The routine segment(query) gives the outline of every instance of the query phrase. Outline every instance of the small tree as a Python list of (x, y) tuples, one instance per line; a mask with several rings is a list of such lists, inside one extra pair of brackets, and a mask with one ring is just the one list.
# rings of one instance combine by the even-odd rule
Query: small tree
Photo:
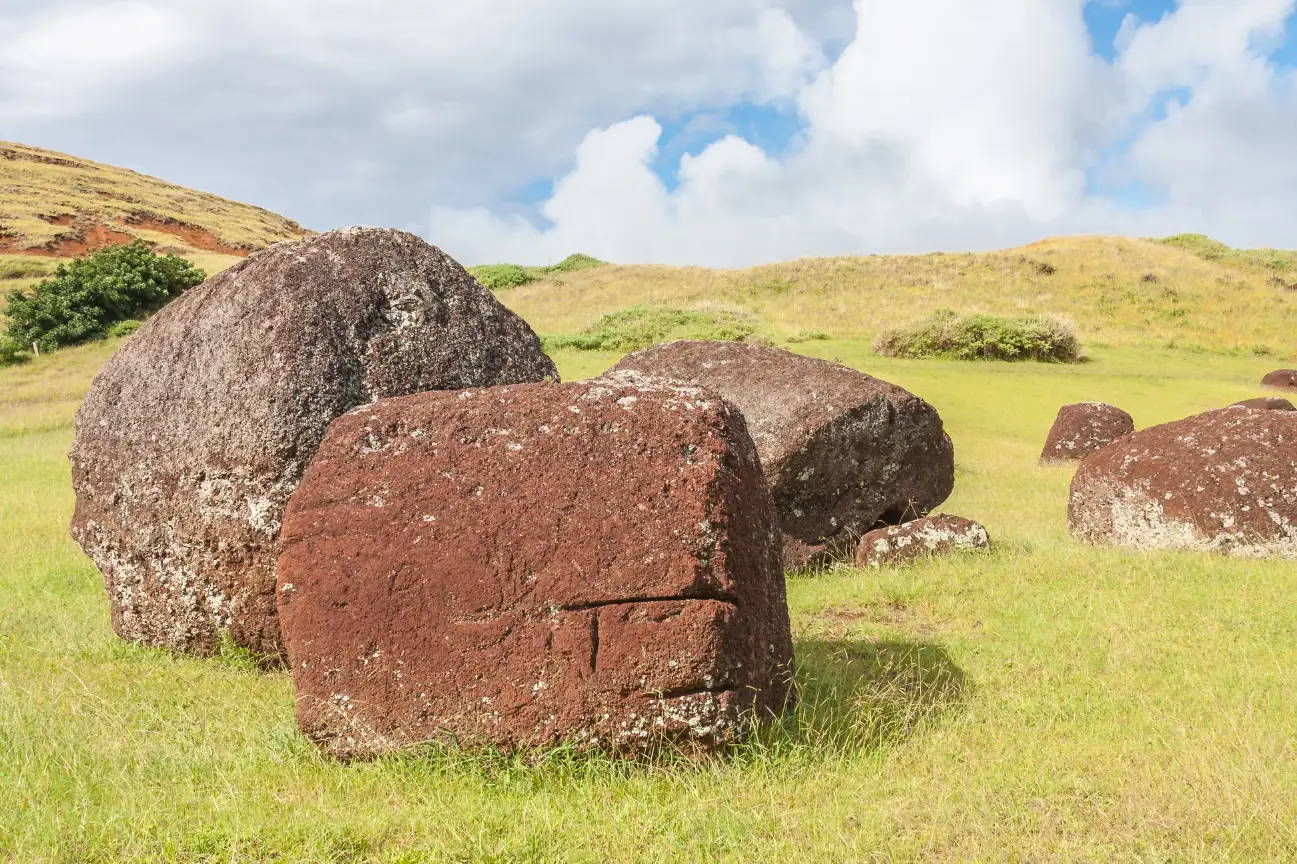
[(158, 256), (144, 242), (138, 239), (127, 245), (110, 245), (88, 256), (59, 265), (53, 276), (36, 284), (29, 292), (14, 290), (9, 293), (4, 313), (7, 320), (5, 339), (9, 344), (26, 348), (35, 343), (44, 351), (105, 337), (114, 324), (151, 313), (205, 278), (204, 272), (176, 255)]

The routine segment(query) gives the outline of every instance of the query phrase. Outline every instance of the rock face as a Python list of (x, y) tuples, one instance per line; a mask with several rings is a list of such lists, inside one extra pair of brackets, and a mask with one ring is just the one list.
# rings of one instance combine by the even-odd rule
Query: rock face
[(1266, 375), (1262, 381), (1262, 386), (1281, 390), (1297, 392), (1297, 370), (1277, 370)]
[(1240, 407), (1258, 410), (1293, 411), (1297, 411), (1297, 406), (1288, 400), (1280, 397), (1261, 397), (1234, 403), (1234, 407)]
[(345, 411), (384, 395), (550, 379), (557, 373), (527, 324), (502, 306), (453, 260), (413, 235), (380, 229), (348, 229), (269, 248), (184, 294), (148, 320), (98, 374), (77, 416), (77, 438), (70, 454), (77, 500), (71, 533), (105, 576), (115, 630), (125, 639), (200, 654), (212, 652), (224, 632), (274, 665), (282, 650), (273, 594), (282, 510), (332, 420)]
[(1297, 413), (1230, 407), (1140, 431), (1083, 460), (1073, 480), (1069, 505), (1069, 524), (1075, 536), (1091, 542), (1147, 549), (1174, 549), (1223, 552), (1240, 556), (1297, 558)]
[(1080, 460), (1123, 436), (1134, 432), (1135, 426), (1132, 417), (1124, 411), (1111, 405), (1095, 402), (1089, 402), (1062, 406), (1051, 429), (1040, 458), (1041, 462), (1047, 464)]
[(741, 413), (712, 394), (635, 375), (570, 384), (539, 384), (403, 397), (356, 409), (335, 422), (287, 508), (279, 566), (279, 609), (295, 684), (299, 725), (308, 737), (339, 757), (370, 757), (429, 740), (512, 749), (566, 742), (618, 752), (635, 751), (670, 742), (703, 750), (730, 742), (758, 718), (781, 710), (791, 692), (792, 648), (774, 508)]
[(833, 556), (850, 555), (860, 535), (885, 522), (894, 524), (923, 515), (949, 497), (954, 483), (953, 445), (936, 410), (925, 401), (898, 387), (843, 366), (774, 349), (732, 342), (678, 341), (631, 353), (614, 368), (667, 377), (715, 390), (744, 413), (773, 494), (784, 537), (785, 566), (795, 568)]
[(986, 549), (990, 547), (989, 533), (980, 523), (952, 515), (942, 514), (876, 530), (863, 535), (856, 552), (856, 566), (861, 567), (875, 567), (890, 566), (917, 560), (928, 556), (943, 555), (958, 551)]

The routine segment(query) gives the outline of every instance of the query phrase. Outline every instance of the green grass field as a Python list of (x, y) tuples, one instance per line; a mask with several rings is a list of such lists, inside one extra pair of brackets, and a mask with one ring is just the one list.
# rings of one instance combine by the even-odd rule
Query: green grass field
[[(797, 349), (842, 361), (910, 388), (938, 406), (957, 447), (957, 490), (943, 509), (984, 521), (998, 544), (992, 553), (882, 572), (837, 571), (789, 578), (803, 704), (786, 724), (729, 756), (698, 764), (628, 765), (561, 754), (540, 764), (436, 752), (372, 763), (338, 765), (320, 757), (295, 729), (289, 676), (257, 673), (238, 655), (200, 662), (122, 644), (112, 635), (101, 578), (66, 533), (73, 503), (66, 458), (75, 406), (114, 344), (67, 350), (0, 374), (0, 857), (14, 861), (816, 861), (1291, 861), (1297, 857), (1297, 569), (1290, 563), (1096, 550), (1073, 543), (1064, 526), (1069, 469), (1037, 467), (1038, 451), (1059, 404), (1097, 398), (1127, 408), (1142, 427), (1254, 395), (1274, 359), (1133, 346), (1091, 349), (1092, 362), (1073, 366), (888, 360), (874, 356), (862, 336), (798, 344)], [(617, 359), (613, 354), (564, 351), (555, 357), (567, 379), (596, 373)]]

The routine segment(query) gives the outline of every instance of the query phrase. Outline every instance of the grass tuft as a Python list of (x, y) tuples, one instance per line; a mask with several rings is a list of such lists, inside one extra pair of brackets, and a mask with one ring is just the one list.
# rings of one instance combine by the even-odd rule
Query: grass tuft
[(951, 310), (940, 310), (928, 319), (911, 327), (887, 331), (875, 342), (875, 351), (884, 356), (917, 359), (937, 357), (960, 360), (989, 360), (1055, 362), (1079, 362), (1082, 358), (1079, 341), (1071, 324), (1060, 318), (1047, 317), (1003, 318), (987, 315), (961, 316)]

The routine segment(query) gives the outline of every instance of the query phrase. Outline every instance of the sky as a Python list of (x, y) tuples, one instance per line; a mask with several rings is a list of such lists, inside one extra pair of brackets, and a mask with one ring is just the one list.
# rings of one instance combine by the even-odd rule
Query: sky
[(417, 232), (463, 262), (550, 263), (577, 251), (618, 262), (737, 266), (815, 255), (1002, 249), (1059, 234), (1096, 233), (1152, 236), (1199, 231), (1237, 247), (1297, 247), (1297, 0), (617, 0), (222, 0), (1, 0), (0, 138), (60, 150), (266, 207), (318, 230), (354, 224), (386, 225)]

